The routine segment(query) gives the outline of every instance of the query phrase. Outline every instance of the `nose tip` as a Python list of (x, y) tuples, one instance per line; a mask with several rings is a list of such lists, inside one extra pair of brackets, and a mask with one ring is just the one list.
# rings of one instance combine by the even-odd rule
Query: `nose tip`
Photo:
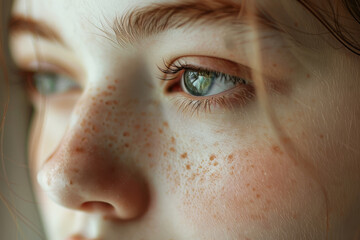
[(147, 185), (141, 173), (135, 169), (131, 164), (126, 164), (120, 159), (103, 149), (95, 152), (85, 151), (78, 153), (74, 150), (79, 146), (70, 142), (70, 144), (64, 144), (45, 162), (38, 174), (38, 182), (41, 187), (49, 198), (55, 202), (67, 208), (93, 213), (99, 213), (107, 217), (122, 220), (132, 220), (140, 217), (145, 214), (149, 203), (149, 193)]
[[(76, 175), (60, 166), (53, 166), (55, 163), (47, 163), (39, 173), (38, 178), (39, 184), (50, 199), (65, 207), (90, 213), (98, 213), (112, 219), (131, 220), (142, 216), (146, 211), (149, 200), (147, 188), (144, 183), (137, 178), (136, 175), (116, 172), (109, 172), (107, 177), (102, 176), (100, 181), (90, 180), (87, 172), (76, 171)], [(90, 174), (93, 179), (100, 179), (92, 174)], [(119, 177), (110, 176), (113, 174)]]

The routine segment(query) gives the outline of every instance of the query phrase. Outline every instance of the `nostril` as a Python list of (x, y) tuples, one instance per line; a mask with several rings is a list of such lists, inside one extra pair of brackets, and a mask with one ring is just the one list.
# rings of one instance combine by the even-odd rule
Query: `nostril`
[(89, 212), (96, 212), (101, 213), (105, 215), (109, 215), (111, 216), (115, 215), (115, 208), (110, 204), (105, 202), (97, 201), (88, 201), (90, 202), (86, 202), (81, 205), (81, 210)]

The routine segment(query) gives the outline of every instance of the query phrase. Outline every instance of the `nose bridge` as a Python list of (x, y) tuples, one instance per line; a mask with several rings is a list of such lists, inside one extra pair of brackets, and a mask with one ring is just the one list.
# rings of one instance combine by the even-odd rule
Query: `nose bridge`
[(145, 211), (149, 198), (145, 179), (140, 171), (136, 168), (131, 155), (124, 153), (124, 143), (131, 133), (123, 130), (123, 126), (135, 116), (132, 106), (136, 107), (138, 100), (123, 96), (116, 85), (117, 79), (105, 86), (88, 89), (79, 101), (74, 111), (74, 118), (56, 151), (45, 163), (38, 176), (39, 183), (52, 199), (65, 207), (87, 211), (99, 210), (106, 215), (123, 219), (137, 217)]
[[(144, 86), (148, 86), (135, 79), (132, 82), (127, 79), (112, 79), (106, 78), (106, 81), (102, 81), (103, 84), (94, 85), (88, 89), (85, 92), (79, 101), (74, 112), (75, 116), (72, 126), (76, 125), (81, 127), (84, 134), (100, 137), (104, 138), (108, 137), (111, 139), (102, 139), (109, 142), (117, 140), (109, 135), (116, 135), (119, 140), (124, 134), (125, 129), (129, 129), (130, 123), (134, 121), (135, 118), (140, 125), (148, 120), (142, 116), (151, 101), (149, 91), (144, 90)], [(97, 145), (101, 142), (97, 141)], [(126, 77), (131, 79), (131, 76)]]

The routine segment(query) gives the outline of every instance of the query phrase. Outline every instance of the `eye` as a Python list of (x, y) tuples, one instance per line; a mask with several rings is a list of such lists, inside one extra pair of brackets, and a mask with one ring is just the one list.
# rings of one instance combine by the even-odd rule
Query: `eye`
[(203, 70), (194, 70), (188, 69), (184, 71), (181, 80), (181, 86), (184, 91), (189, 94), (195, 96), (210, 96), (218, 94), (226, 91), (233, 88), (239, 84), (247, 84), (247, 81), (241, 78), (213, 71)]
[(27, 73), (28, 76), (27, 79), (30, 83), (31, 88), (41, 95), (46, 96), (63, 93), (67, 92), (71, 90), (80, 89), (80, 87), (78, 83), (77, 83), (69, 77), (65, 76), (66, 75), (50, 72), (34, 72), (32, 73)]
[[(201, 112), (210, 113), (214, 110), (218, 109), (222, 111), (225, 109), (232, 111), (238, 107), (242, 107), (254, 99), (255, 93), (254, 83), (251, 80), (251, 70), (247, 67), (231, 62), (227, 60), (207, 57), (187, 57), (184, 59), (180, 59), (169, 64), (164, 62), (165, 68), (158, 67), (164, 75), (158, 79), (165, 81), (169, 81), (165, 88), (165, 92), (170, 98), (173, 103), (177, 105), (179, 110), (183, 113), (190, 113), (190, 115)], [(222, 68), (226, 73), (220, 72)]]

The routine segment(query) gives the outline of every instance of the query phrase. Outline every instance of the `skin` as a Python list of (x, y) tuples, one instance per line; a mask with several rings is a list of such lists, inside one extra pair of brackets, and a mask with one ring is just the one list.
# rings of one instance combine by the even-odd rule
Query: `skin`
[[(360, 93), (359, 76), (359, 57), (347, 51), (328, 34), (314, 36), (305, 32), (324, 32), (321, 25), (298, 4), (271, 0), (262, 2), (275, 19), (293, 26), (288, 28), (291, 36), (302, 44), (297, 44), (282, 34), (255, 28), (249, 20), (243, 28), (248, 30), (230, 37), (228, 31), (213, 25), (173, 30), (144, 39), (138, 44), (129, 48), (113, 45), (98, 28), (103, 22), (103, 15), (110, 19), (125, 13), (128, 8), (144, 4), (140, 0), (74, 1), (31, 0), (31, 12), (25, 2), (20, 0), (15, 3), (13, 14), (29, 15), (54, 27), (65, 40), (67, 47), (41, 39), (37, 39), (26, 33), (13, 36), (11, 42), (14, 60), (21, 68), (34, 70), (37, 62), (52, 64), (50, 70), (63, 75), (62, 68), (81, 88), (43, 97), (31, 90), (30, 97), (35, 108), (29, 143), (31, 174), (48, 238), (53, 240), (72, 239), (242, 239), (355, 239), (359, 231), (360, 215), (359, 171), (360, 109), (357, 99)], [(253, 97), (245, 101), (238, 99), (233, 102), (234, 108), (219, 105), (211, 107), (211, 111), (182, 109), (177, 102), (192, 98), (184, 92), (165, 92), (170, 83), (157, 79), (163, 58), (172, 59), (184, 58), (191, 63), (231, 74), (232, 65), (228, 61), (261, 72), (267, 93), (267, 101), (276, 117), (276, 122), (270, 121), (259, 98)], [(253, 46), (257, 41), (263, 68), (254, 63), (257, 50)], [(258, 40), (255, 33), (260, 37), (268, 33), (271, 38)], [(254, 79), (253, 86), (262, 82)]]

